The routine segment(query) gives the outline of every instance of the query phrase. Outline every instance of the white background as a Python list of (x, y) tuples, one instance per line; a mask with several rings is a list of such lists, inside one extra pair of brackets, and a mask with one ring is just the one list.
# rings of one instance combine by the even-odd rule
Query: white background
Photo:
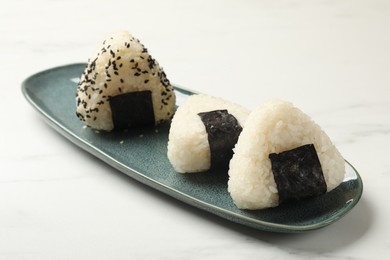
[[(1, 137), (0, 141), (0, 259), (306, 259), (382, 259), (390, 254), (389, 224), (390, 216), (389, 202), (390, 172), (389, 148), (390, 142), (390, 2), (385, 0), (359, 1), (258, 1), (252, 0), (218, 1), (205, 0), (187, 1), (117, 1), (14, 0), (3, 2), (0, 11), (0, 98)], [(140, 39), (164, 68), (170, 81), (197, 91), (221, 97), (251, 108), (271, 98), (282, 98), (291, 101), (312, 117), (329, 135), (345, 158), (356, 167), (364, 180), (364, 194), (358, 205), (343, 219), (323, 229), (302, 234), (288, 235), (262, 232), (238, 225), (186, 205), (136, 182), (73, 145), (48, 126), (22, 96), (20, 86), (24, 79), (34, 73), (56, 66), (86, 61), (108, 32), (127, 29)]]

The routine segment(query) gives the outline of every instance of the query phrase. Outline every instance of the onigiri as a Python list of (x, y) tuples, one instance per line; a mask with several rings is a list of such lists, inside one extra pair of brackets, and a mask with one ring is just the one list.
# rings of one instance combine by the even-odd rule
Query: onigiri
[(306, 114), (289, 102), (278, 100), (271, 100), (253, 110), (248, 117), (244, 128), (240, 135), (234, 150), (234, 154), (230, 162), (228, 186), (228, 190), (234, 202), (238, 208), (251, 210), (275, 207), (282, 203), (320, 195), (337, 187), (343, 180), (345, 172), (345, 161), (326, 133)]
[(126, 31), (119, 31), (108, 36), (98, 48), (94, 55), (89, 59), (85, 69), (81, 76), (76, 95), (76, 114), (80, 120), (84, 121), (86, 125), (96, 129), (110, 131), (114, 129), (125, 129), (137, 126), (155, 125), (173, 116), (175, 105), (175, 93), (164, 71), (139, 40)]

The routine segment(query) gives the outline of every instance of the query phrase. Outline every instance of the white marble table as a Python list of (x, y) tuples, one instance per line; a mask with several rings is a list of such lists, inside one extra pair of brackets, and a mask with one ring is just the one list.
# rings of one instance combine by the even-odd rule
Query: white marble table
[[(314, 259), (383, 259), (390, 254), (390, 208), (390, 162), (389, 158), (390, 134), (390, 3), (386, 1), (259, 1), (109, 1), (52, 1), (46, 0), (28, 1), (16, 0), (2, 3), (0, 11), (1, 102), (0, 175), (0, 259)], [(22, 96), (20, 86), (24, 78), (36, 72), (59, 65), (85, 61), (106, 34), (121, 29), (129, 30), (144, 43), (164, 68), (171, 81), (191, 89), (225, 98), (251, 108), (272, 97), (290, 100), (315, 119), (331, 137), (341, 152), (359, 171), (364, 181), (364, 192), (361, 201), (347, 216), (326, 228), (302, 234), (288, 235), (262, 232), (238, 225), (186, 205), (136, 182), (74, 146), (48, 126)]]

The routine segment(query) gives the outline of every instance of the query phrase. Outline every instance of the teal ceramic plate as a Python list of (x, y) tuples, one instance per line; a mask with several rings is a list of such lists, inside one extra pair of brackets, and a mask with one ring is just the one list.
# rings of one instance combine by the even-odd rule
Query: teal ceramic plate
[[(166, 156), (169, 127), (169, 122), (156, 127), (108, 133), (83, 127), (83, 123), (75, 116), (75, 96), (77, 83), (86, 64), (72, 64), (47, 70), (31, 76), (23, 82), (22, 90), (26, 98), (43, 116), (51, 126), (72, 142), (129, 176), (164, 193), (198, 208), (205, 210), (228, 220), (258, 229), (275, 232), (297, 232), (317, 229), (328, 225), (338, 220), (351, 210), (357, 203), (361, 196), (363, 187), (361, 178), (355, 169), (347, 162), (346, 167), (346, 177), (341, 185), (331, 192), (317, 198), (309, 199), (297, 203), (283, 205), (270, 209), (251, 211), (237, 209), (227, 191), (228, 172), (212, 172), (189, 174), (184, 175), (176, 173), (170, 164)], [(175, 86), (178, 104), (193, 92)]]

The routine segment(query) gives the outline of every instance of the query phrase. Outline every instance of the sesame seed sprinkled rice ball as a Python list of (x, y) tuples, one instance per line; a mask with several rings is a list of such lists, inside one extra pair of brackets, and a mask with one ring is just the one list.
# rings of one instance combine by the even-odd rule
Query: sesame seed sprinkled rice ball
[(155, 125), (173, 116), (175, 105), (175, 95), (172, 87), (163, 70), (139, 40), (126, 31), (119, 31), (108, 36), (99, 47), (94, 56), (90, 58), (78, 85), (76, 97), (77, 108), (76, 115), (89, 126), (96, 129), (110, 131), (114, 129), (125, 129), (137, 126)]

